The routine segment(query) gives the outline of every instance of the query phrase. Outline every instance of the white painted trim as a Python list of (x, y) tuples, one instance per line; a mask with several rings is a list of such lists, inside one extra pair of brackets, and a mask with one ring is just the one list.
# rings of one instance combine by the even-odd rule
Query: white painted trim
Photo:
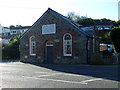
[(72, 54), (64, 54), (64, 56), (72, 56)]
[(50, 43), (51, 44), (48, 43), (49, 41), (46, 42), (46, 47), (49, 46), (54, 46), (54, 45)]
[[(65, 42), (64, 38), (66, 34), (67, 36), (67, 34), (71, 36), (71, 38), (70, 42), (72, 42), (72, 35), (70, 33), (66, 33), (65, 35), (64, 33), (63, 39), (63, 56), (72, 56), (72, 47), (71, 50), (71, 54), (65, 54), (65, 50), (64, 46), (65, 48), (65, 43), (64, 42)], [(73, 46), (73, 43), (72, 44)]]
[(48, 46), (53, 46), (53, 44), (47, 44), (49, 45), (45, 45)]
[(36, 54), (30, 54), (30, 56), (36, 56)]
[[(30, 56), (36, 56), (36, 54), (31, 53), (31, 38), (36, 36), (31, 36), (29, 40), (29, 49), (30, 51), (29, 52)], [(35, 45), (36, 45), (36, 44), (35, 43)]]

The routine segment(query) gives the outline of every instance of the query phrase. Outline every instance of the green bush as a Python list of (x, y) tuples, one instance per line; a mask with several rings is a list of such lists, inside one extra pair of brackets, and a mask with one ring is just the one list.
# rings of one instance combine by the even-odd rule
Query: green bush
[(120, 53), (120, 27), (112, 29), (111, 33), (110, 34), (111, 39), (115, 47), (115, 51), (119, 53)]
[(19, 59), (20, 57), (19, 46), (20, 38), (28, 29), (26, 31), (18, 35), (11, 38), (10, 39), (8, 44), (7, 45), (3, 44), (2, 47), (2, 59)]
[(109, 32), (104, 35), (100, 37), (99, 36), (100, 43), (111, 44), (110, 32)]
[(9, 42), (9, 44), (4, 46), (3, 45), (2, 52), (2, 59), (19, 59), (20, 58), (19, 45), (19, 40), (16, 41)]

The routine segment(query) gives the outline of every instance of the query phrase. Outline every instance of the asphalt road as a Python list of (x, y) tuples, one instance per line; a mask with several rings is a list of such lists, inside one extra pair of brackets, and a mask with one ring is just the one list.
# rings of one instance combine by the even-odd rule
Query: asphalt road
[(111, 66), (111, 65), (106, 66), (98, 65), (100, 66), (90, 65), (36, 65), (25, 63), (17, 62), (13, 62), (15, 63), (0, 63), (0, 70), (2, 70), (0, 74), (0, 79), (1, 77), (0, 84), (1, 88), (117, 88), (119, 87), (118, 82), (119, 84), (119, 80), (118, 76), (120, 76), (118, 72), (118, 67), (120, 66), (115, 65)]

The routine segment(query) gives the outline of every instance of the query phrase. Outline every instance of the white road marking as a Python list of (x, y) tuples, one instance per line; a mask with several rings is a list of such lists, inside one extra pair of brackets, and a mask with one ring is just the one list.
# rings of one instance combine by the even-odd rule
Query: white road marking
[(59, 73), (63, 75), (75, 76), (83, 76), (83, 75), (71, 74), (63, 73)]
[(25, 78), (29, 78), (36, 79), (45, 80), (52, 81), (63, 82), (70, 83), (83, 84), (88, 84), (83, 82), (79, 82), (71, 81), (63, 80), (51, 79), (42, 78), (30, 77), (22, 76)]
[(101, 78), (96, 78), (94, 79), (93, 79), (82, 81), (81, 82), (85, 83), (95, 81), (100, 80), (104, 80)]
[[(77, 75), (73, 74), (61, 73), (56, 73), (50, 74), (50, 73), (47, 75), (43, 75), (30, 77), (28, 76), (23, 76), (21, 77), (28, 78), (36, 79), (47, 80), (55, 81), (62, 82), (71, 83), (84, 84), (88, 84), (88, 82), (91, 82), (99, 80), (104, 80), (101, 78), (96, 78), (82, 81), (78, 82), (74, 81), (70, 81), (64, 80), (53, 79), (41, 78), (42, 77), (52, 76), (61, 74), (64, 75), (77, 76), (85, 76), (83, 75)], [(34, 72), (37, 73), (49, 73), (47, 72)]]
[(55, 73), (53, 74), (45, 75), (33, 76), (34, 77), (42, 77), (53, 76), (61, 73)]
[(4, 73), (12, 73), (10, 72), (1, 72)]
[(34, 72), (37, 73), (49, 73), (47, 72)]
[[(84, 76), (82, 75), (73, 74), (63, 73), (55, 73), (58, 74), (66, 75), (73, 76)], [(45, 73), (46, 75), (46, 73), (50, 74), (51, 72), (50, 73), (46, 72), (34, 72), (37, 73)]]
[(1, 72), (4, 73), (15, 73), (19, 71), (10, 71), (12, 72), (7, 71), (5, 72)]

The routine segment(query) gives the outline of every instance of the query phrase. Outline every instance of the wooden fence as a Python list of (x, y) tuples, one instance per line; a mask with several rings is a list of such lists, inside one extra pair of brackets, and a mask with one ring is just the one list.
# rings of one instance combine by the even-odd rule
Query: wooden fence
[(113, 55), (106, 55), (102, 53), (98, 52), (99, 53), (93, 53), (91, 56), (90, 60), (90, 64), (102, 64), (106, 65), (110, 64), (114, 64), (114, 60)]
[(114, 62), (113, 55), (104, 55), (102, 56), (103, 62), (102, 60), (103, 64), (114, 64)]

